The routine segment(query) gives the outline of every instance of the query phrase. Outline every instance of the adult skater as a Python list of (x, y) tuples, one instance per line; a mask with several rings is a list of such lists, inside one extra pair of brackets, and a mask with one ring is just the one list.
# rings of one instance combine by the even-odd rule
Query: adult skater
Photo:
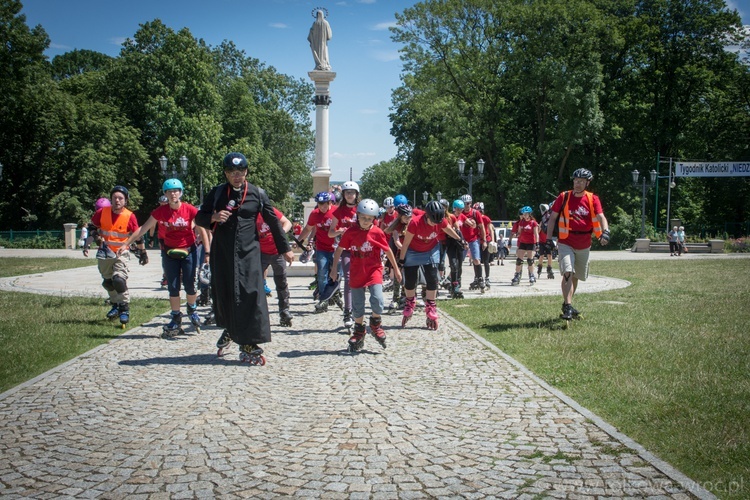
[[(359, 187), (357, 183), (352, 181), (346, 181), (341, 185), (342, 201), (337, 209), (334, 210), (332, 223), (328, 231), (328, 237), (338, 240), (350, 227), (356, 223), (357, 217), (357, 209), (360, 198)], [(341, 273), (343, 277), (343, 290), (344, 302), (343, 319), (344, 325), (348, 330), (353, 326), (351, 301), (352, 299), (350, 281), (350, 255), (348, 251), (344, 251), (341, 255)]]
[(437, 237), (438, 231), (444, 232), (453, 239), (462, 239), (449, 224), (445, 217), (444, 209), (440, 202), (433, 200), (426, 205), (424, 214), (413, 218), (406, 230), (403, 244), (400, 251), (399, 260), (403, 265), (404, 272), (406, 301), (403, 312), (402, 326), (406, 325), (413, 313), (416, 301), (416, 286), (420, 267), (424, 275), (427, 286), (427, 290), (425, 298), (425, 310), (428, 329), (436, 330), (438, 326), (438, 318), (435, 300), (437, 296), (438, 278), (438, 268), (440, 256), (440, 247)]
[[(270, 265), (273, 270), (273, 277), (276, 289), (279, 310), (280, 322), (280, 326), (292, 327), (292, 317), (290, 311), (289, 291), (287, 282), (286, 263), (283, 256), (278, 251), (273, 236), (270, 231), (270, 227), (264, 220), (261, 213), (257, 219), (257, 229), (260, 242), (262, 265), (263, 272), (265, 273)], [(284, 216), (282, 212), (274, 208), (275, 213), (282, 226), (282, 230), (286, 233), (292, 229), (292, 224), (290, 220)]]
[[(126, 208), (129, 197), (128, 189), (120, 185), (115, 185), (110, 192), (110, 206), (104, 206), (96, 212), (92, 218), (92, 224), (96, 227), (98, 236), (102, 239), (96, 254), (98, 269), (103, 279), (102, 285), (109, 294), (109, 300), (112, 307), (106, 316), (110, 319), (118, 318), (123, 326), (129, 322), (129, 304), (130, 300), (127, 284), (130, 256), (129, 247), (124, 244), (132, 234), (138, 232), (139, 228), (136, 216)], [(143, 266), (149, 262), (143, 239), (137, 240), (137, 246), (140, 251), (139, 262)], [(88, 249), (84, 247), (83, 254), (88, 257)]]
[(232, 340), (240, 345), (240, 360), (254, 364), (264, 364), (263, 350), (260, 345), (271, 341), (270, 322), (267, 303), (263, 287), (263, 273), (261, 267), (261, 254), (256, 227), (257, 217), (260, 213), (269, 227), (278, 251), (288, 262), (292, 263), (293, 255), (279, 221), (265, 192), (247, 181), (248, 163), (244, 155), (235, 152), (225, 155), (222, 164), (227, 182), (213, 188), (204, 199), (196, 218), (196, 225), (214, 230), (210, 251), (211, 255), (212, 294), (216, 324), (225, 328), (217, 344), (220, 356)]
[[(136, 234), (130, 236), (124, 246), (126, 247), (133, 241), (138, 239), (158, 225), (162, 227), (163, 243), (161, 254), (163, 268), (166, 276), (171, 312), (170, 322), (163, 327), (162, 338), (171, 338), (183, 332), (181, 325), (182, 321), (180, 291), (182, 283), (186, 293), (186, 314), (198, 333), (200, 331), (201, 319), (197, 312), (196, 272), (199, 263), (194, 226), (194, 221), (199, 209), (181, 200), (184, 190), (181, 180), (173, 178), (165, 180), (162, 187), (168, 203), (153, 210), (149, 218)], [(200, 228), (202, 239), (206, 240), (205, 228)]]
[(555, 223), (558, 229), (558, 258), (559, 268), (562, 275), (561, 288), (564, 301), (562, 307), (561, 318), (569, 320), (580, 314), (571, 304), (579, 280), (587, 280), (592, 231), (602, 245), (608, 245), (610, 238), (609, 227), (598, 196), (586, 190), (593, 177), (592, 172), (582, 167), (573, 172), (573, 190), (560, 193), (550, 209), (551, 213), (547, 229), (547, 238), (552, 240)]
[(536, 281), (536, 277), (534, 273), (534, 255), (539, 243), (539, 225), (534, 218), (532, 214), (533, 210), (530, 206), (523, 206), (520, 211), (520, 217), (518, 221), (514, 223), (511, 232), (511, 241), (514, 236), (518, 237), (517, 243), (518, 245), (515, 272), (511, 282), (512, 285), (519, 285), (522, 273), (522, 267), (525, 259), (528, 266), (529, 283), (533, 285)]
[(352, 301), (354, 324), (354, 331), (349, 340), (349, 352), (355, 352), (363, 348), (366, 329), (364, 325), (365, 305), (365, 289), (369, 290), (371, 311), (369, 323), (371, 333), (384, 349), (386, 345), (386, 334), (382, 327), (381, 316), (384, 308), (383, 287), (383, 266), (381, 252), (385, 254), (394, 271), (396, 280), (400, 282), (401, 278), (394, 255), (389, 247), (388, 238), (382, 230), (373, 224), (378, 212), (378, 205), (374, 200), (366, 199), (358, 203), (356, 221), (342, 236), (334, 256), (333, 263), (330, 273), (330, 279), (337, 280), (336, 267), (343, 253), (349, 253), (350, 257), (349, 275), (351, 282)]

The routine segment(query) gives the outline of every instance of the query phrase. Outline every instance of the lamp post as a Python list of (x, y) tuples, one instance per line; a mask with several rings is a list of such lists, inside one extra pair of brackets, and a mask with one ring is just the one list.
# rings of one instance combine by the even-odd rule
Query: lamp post
[(676, 186), (675, 178), (672, 166), (673, 164), (673, 158), (671, 157), (662, 160), (658, 152), (657, 155), (657, 170), (660, 164), (664, 163), (669, 165), (668, 170), (668, 175), (657, 175), (657, 182), (655, 191), (654, 208), (654, 227), (658, 227), (658, 213), (659, 191), (659, 187), (658, 180), (663, 179), (668, 179), (667, 209), (666, 222), (666, 227), (665, 232), (669, 233), (670, 227), (671, 197), (671, 192)]
[(465, 161), (462, 159), (458, 160), (458, 165), (459, 175), (461, 179), (468, 182), (468, 194), (472, 197), (472, 191), (474, 176), (480, 181), (484, 176), (484, 167), (485, 163), (484, 160), (480, 159), (477, 162), (477, 174), (474, 174), (473, 167), (470, 166), (468, 175), (464, 175), (465, 169)]
[(168, 173), (170, 173), (172, 178), (178, 177), (178, 174), (181, 173), (183, 178), (187, 176), (188, 159), (184, 154), (179, 158), (180, 166), (179, 172), (174, 164), (169, 170), (169, 164), (168, 160), (166, 156), (162, 155), (159, 160), (161, 171), (165, 179), (168, 178)]
[(0, 180), (2, 180), (2, 176), (3, 170), (4, 167), (2, 163), (0, 163)]
[(423, 202), (423, 206), (425, 206), (427, 202), (429, 197), (429, 193), (426, 191), (425, 190), (422, 194)]
[[(650, 187), (654, 186), (656, 182), (658, 174), (655, 170), (650, 170), (650, 182), (647, 186), (647, 179), (645, 175), (641, 178), (640, 185), (642, 189), (642, 208), (641, 219), (642, 223), (641, 228), (641, 239), (645, 238), (645, 214), (646, 192), (647, 187)], [(638, 189), (639, 185), (638, 179), (640, 175), (638, 169), (631, 172), (634, 187)]]
[(438, 201), (442, 200), (442, 193), (443, 192), (439, 191), (436, 193), (437, 199)]

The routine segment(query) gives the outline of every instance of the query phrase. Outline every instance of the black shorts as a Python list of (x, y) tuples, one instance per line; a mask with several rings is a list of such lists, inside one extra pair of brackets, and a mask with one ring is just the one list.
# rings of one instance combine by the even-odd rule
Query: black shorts
[(533, 251), (534, 249), (534, 244), (532, 243), (519, 243), (518, 245), (518, 249), (520, 250), (524, 250)]

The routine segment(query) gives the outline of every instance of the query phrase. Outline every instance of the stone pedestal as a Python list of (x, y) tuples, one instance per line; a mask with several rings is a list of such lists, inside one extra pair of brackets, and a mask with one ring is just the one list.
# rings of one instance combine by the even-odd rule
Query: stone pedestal
[(711, 239), (709, 241), (710, 253), (724, 253), (724, 240)]
[(76, 232), (77, 224), (73, 223), (64, 223), (65, 247), (67, 249), (77, 249), (77, 243)]
[(316, 106), (315, 151), (315, 169), (313, 173), (313, 195), (319, 192), (329, 190), (331, 173), (329, 162), (329, 107), (331, 103), (330, 92), (330, 85), (336, 76), (336, 72), (316, 70), (307, 73), (315, 85), (315, 93), (314, 102)]
[(315, 201), (308, 201), (302, 203), (304, 208), (304, 219), (303, 226), (306, 225), (311, 212), (316, 208), (317, 204)]
[(648, 253), (650, 250), (650, 245), (651, 241), (647, 238), (637, 238), (634, 248), (634, 251), (640, 253)]

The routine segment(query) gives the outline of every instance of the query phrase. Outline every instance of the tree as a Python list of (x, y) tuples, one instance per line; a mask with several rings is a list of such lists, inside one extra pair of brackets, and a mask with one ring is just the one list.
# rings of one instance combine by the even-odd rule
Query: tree
[(365, 169), (360, 180), (360, 188), (363, 198), (369, 198), (373, 199), (380, 205), (382, 205), (382, 201), (387, 197), (406, 192), (407, 179), (411, 173), (411, 169), (405, 161), (395, 158), (387, 161), (380, 162)]
[(102, 53), (85, 49), (81, 50), (77, 49), (55, 57), (52, 59), (52, 77), (57, 80), (61, 80), (85, 73), (89, 71), (99, 71), (107, 68), (114, 58)]

